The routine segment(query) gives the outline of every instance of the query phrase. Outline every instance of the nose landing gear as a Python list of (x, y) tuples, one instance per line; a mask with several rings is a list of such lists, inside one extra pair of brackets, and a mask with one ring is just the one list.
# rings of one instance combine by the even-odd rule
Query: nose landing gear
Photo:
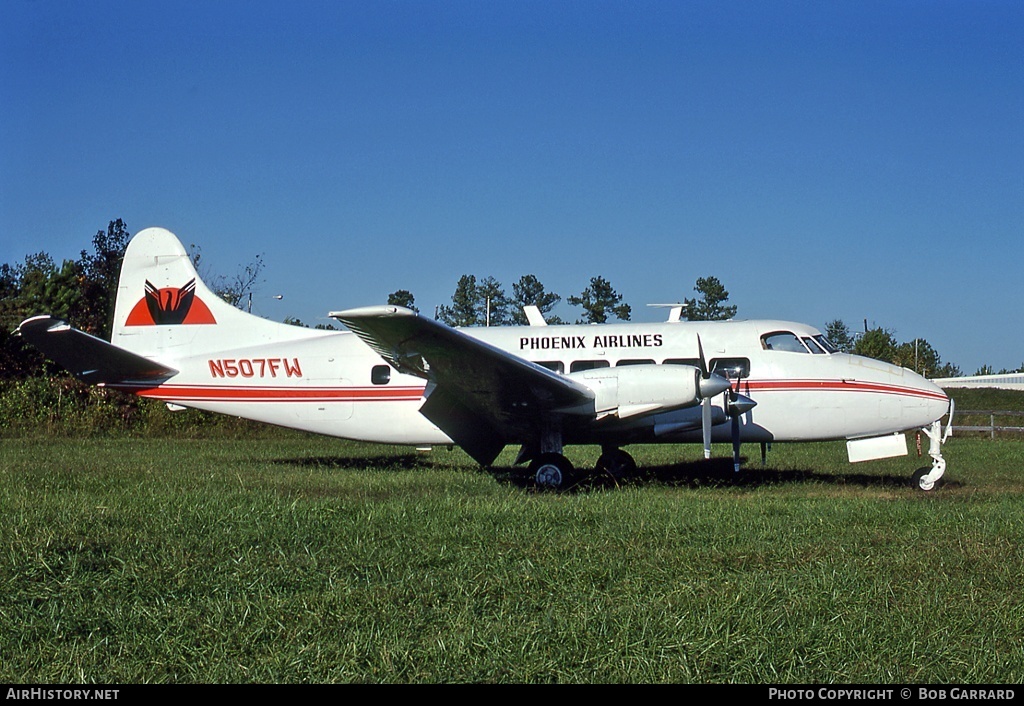
[(950, 435), (952, 428), (953, 406), (951, 401), (949, 417), (945, 432), (943, 432), (941, 420), (936, 420), (928, 427), (921, 429), (929, 437), (929, 456), (933, 459), (931, 468), (921, 468), (912, 475), (912, 484), (924, 491), (929, 491), (935, 488), (937, 482), (944, 474), (946, 467), (946, 462), (942, 455), (941, 450), (942, 445)]

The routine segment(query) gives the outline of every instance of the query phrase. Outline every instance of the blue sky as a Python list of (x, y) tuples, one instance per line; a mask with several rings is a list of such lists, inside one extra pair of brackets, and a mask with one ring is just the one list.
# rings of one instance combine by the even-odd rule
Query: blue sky
[[(900, 342), (922, 337), (967, 374), (983, 364), (1015, 368), (1024, 362), (1024, 227), (1024, 3), (977, 0), (969, 2), (611, 2), (248, 1), (150, 2), (7, 0), (0, 7), (0, 262), (19, 262), (32, 252), (73, 259), (111, 219), (123, 218), (132, 232), (157, 224), (198, 245), (213, 270), (230, 276), (260, 253), (266, 264), (253, 309), (270, 318), (321, 322), (329, 310), (380, 303), (395, 289), (410, 289), (424, 312), (449, 301), (460, 275), (495, 276), (507, 288), (526, 273), (564, 297), (581, 291), (595, 274), (608, 278), (641, 321), (665, 316), (644, 304), (691, 298), (696, 278), (713, 274), (725, 284), (741, 318), (784, 318), (821, 326), (833, 319), (889, 328)], [(580, 311), (563, 303), (559, 313), (572, 320)]]

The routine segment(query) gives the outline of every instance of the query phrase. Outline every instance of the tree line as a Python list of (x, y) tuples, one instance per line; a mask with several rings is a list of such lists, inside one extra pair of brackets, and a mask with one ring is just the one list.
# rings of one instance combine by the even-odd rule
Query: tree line
[[(68, 321), (77, 328), (96, 337), (109, 341), (121, 263), (132, 234), (121, 218), (109, 222), (106, 230), (98, 230), (92, 238), (91, 248), (82, 250), (76, 259), (65, 259), (59, 264), (46, 252), (30, 253), (21, 263), (0, 263), (0, 379), (18, 379), (55, 372), (38, 352), (13, 334), (18, 325), (28, 317), (44, 313)], [(203, 274), (203, 280), (226, 301), (242, 309), (246, 296), (256, 284), (263, 266), (262, 256), (258, 255), (232, 278), (221, 275)], [(193, 245), (189, 255), (198, 270), (206, 269), (199, 248)]]
[(892, 331), (879, 327), (871, 329), (866, 327), (864, 332), (855, 334), (841, 319), (834, 319), (825, 326), (825, 336), (841, 351), (885, 361), (910, 369), (926, 377), (935, 378), (956, 377), (962, 374), (960, 368), (954, 364), (943, 362), (939, 354), (929, 342), (922, 338), (904, 342), (898, 342)]
[[(435, 312), (436, 318), (452, 327), (523, 325), (528, 323), (524, 310), (525, 306), (536, 306), (548, 324), (557, 325), (567, 323), (551, 311), (563, 298), (558, 294), (548, 290), (534, 274), (521, 276), (512, 286), (512, 296), (507, 295), (501, 283), (491, 276), (478, 279), (475, 275), (463, 275), (459, 280), (449, 305), (440, 305)], [(633, 312), (631, 306), (623, 301), (623, 297), (602, 275), (590, 278), (589, 285), (578, 294), (567, 296), (566, 302), (583, 310), (575, 323), (603, 324), (612, 320), (629, 321)], [(698, 278), (695, 288), (700, 296), (694, 299), (685, 299), (681, 305), (684, 317), (689, 320), (722, 320), (734, 317), (738, 307), (727, 305), (728, 293), (716, 277)], [(418, 312), (414, 296), (410, 291), (402, 289), (388, 295), (388, 303), (406, 307)]]
[[(839, 318), (827, 323), (824, 334), (841, 351), (885, 361), (913, 370), (926, 377), (933, 378), (958, 377), (964, 375), (959, 366), (949, 362), (943, 362), (939, 354), (925, 338), (919, 338), (909, 341), (899, 342), (891, 330), (880, 327), (868, 328), (866, 324), (863, 332), (853, 333), (848, 325)], [(997, 371), (987, 364), (978, 369), (973, 375), (1020, 373), (1024, 372), (1024, 363), (1017, 369), (1004, 368)]]
[[(26, 256), (23, 262), (0, 264), (0, 379), (16, 379), (53, 373), (42, 356), (12, 335), (19, 322), (30, 316), (44, 312), (65, 320), (86, 332), (108, 341), (121, 261), (131, 236), (124, 221), (117, 218), (92, 237), (91, 248), (82, 250), (78, 258), (57, 264), (49, 254), (40, 252)], [(433, 314), (451, 326), (526, 325), (525, 306), (536, 306), (550, 325), (567, 324), (553, 311), (563, 298), (549, 289), (533, 274), (524, 275), (512, 285), (511, 295), (495, 277), (466, 274), (459, 278), (449, 304), (439, 305)], [(827, 323), (824, 334), (842, 351), (879, 359), (917, 371), (927, 377), (951, 377), (963, 374), (955, 364), (944, 362), (933, 346), (923, 338), (900, 343), (889, 329), (876, 328), (855, 334), (840, 318)], [(602, 323), (631, 320), (632, 309), (608, 279), (595, 275), (581, 292), (567, 296), (564, 302), (581, 310), (576, 323)], [(693, 297), (682, 300), (682, 318), (689, 320), (723, 320), (736, 317), (737, 306), (729, 304), (729, 292), (715, 276), (697, 278)], [(265, 265), (260, 254), (233, 277), (202, 272), (205, 266), (200, 249), (193, 245), (189, 254), (204, 280), (221, 298), (243, 309)], [(388, 303), (418, 310), (413, 293), (402, 288), (388, 295)], [(976, 374), (997, 372), (986, 364)], [(998, 372), (1024, 372), (1024, 364), (1018, 369)], [(285, 322), (302, 325), (297, 319)]]

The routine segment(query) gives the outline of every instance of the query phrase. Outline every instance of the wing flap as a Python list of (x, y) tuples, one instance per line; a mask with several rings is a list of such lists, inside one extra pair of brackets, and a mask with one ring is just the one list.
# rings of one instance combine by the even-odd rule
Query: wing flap
[(118, 382), (155, 381), (169, 378), (177, 374), (177, 370), (113, 345), (108, 342), (71, 327), (66, 322), (47, 315), (41, 315), (23, 321), (15, 332), (39, 350), (47, 357), (56, 362), (80, 379), (91, 384), (105, 384)]
[(482, 466), (489, 466), (498, 456), (506, 444), (505, 434), (499, 429), (495, 428), (485, 419), (461, 402), (457, 395), (447, 393), (442, 389), (435, 389), (429, 393), (420, 411), (424, 416), (441, 429), (460, 447)]

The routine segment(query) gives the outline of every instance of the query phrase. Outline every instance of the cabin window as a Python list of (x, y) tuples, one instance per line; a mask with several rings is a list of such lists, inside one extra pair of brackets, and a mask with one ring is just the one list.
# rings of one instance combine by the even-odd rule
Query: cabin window
[(391, 374), (391, 368), (387, 365), (378, 365), (371, 368), (371, 382), (376, 385), (385, 385), (389, 383)]
[(701, 369), (702, 365), (700, 359), (673, 358), (663, 360), (663, 364), (670, 365), (686, 365)]
[(750, 361), (746, 358), (719, 358), (710, 360), (710, 369), (712, 373), (716, 373), (730, 379), (745, 378), (749, 377), (750, 373)]
[(616, 363), (617, 367), (623, 366), (640, 365), (653, 365), (654, 361), (651, 359), (624, 359), (626, 360), (621, 360)]
[(572, 361), (570, 368), (571, 372), (575, 372), (610, 367), (610, 363), (606, 360), (582, 360), (578, 361)]
[(762, 346), (765, 350), (782, 351), (800, 353), (808, 353), (808, 350), (796, 335), (788, 331), (786, 332), (774, 332), (761, 336)]
[(537, 361), (536, 364), (548, 369), (557, 373), (564, 373), (564, 364), (560, 361)]

